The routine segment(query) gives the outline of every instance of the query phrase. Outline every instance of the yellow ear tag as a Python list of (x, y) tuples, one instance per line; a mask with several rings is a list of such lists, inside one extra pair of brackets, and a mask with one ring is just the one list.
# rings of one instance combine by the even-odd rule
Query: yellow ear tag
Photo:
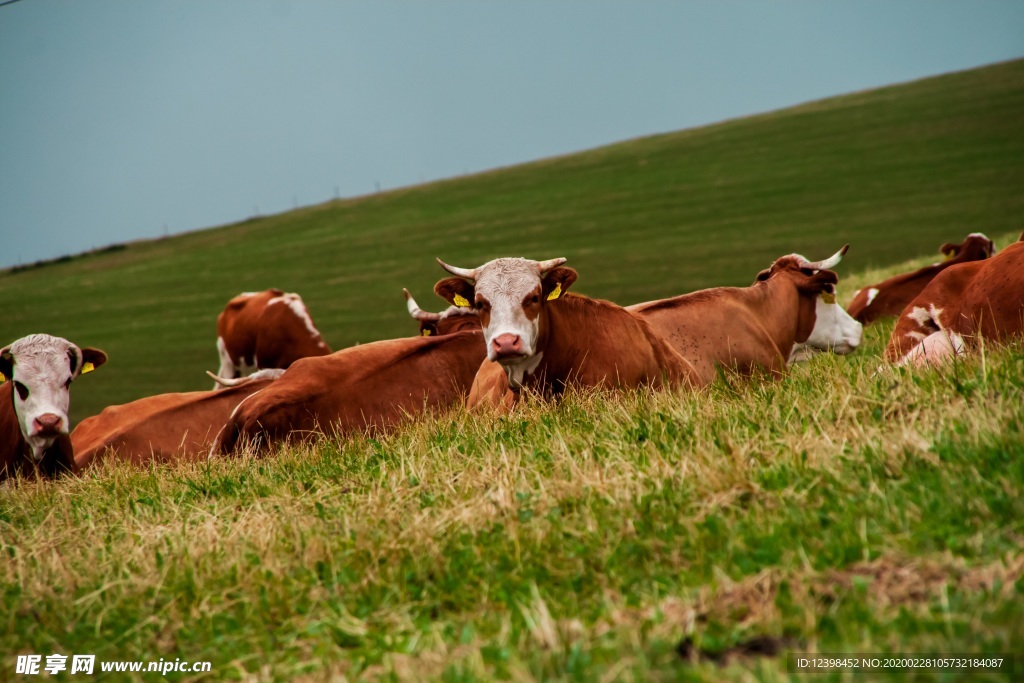
[(827, 304), (836, 304), (836, 295), (828, 292), (823, 292), (821, 295), (821, 300)]
[(1, 383), (5, 382), (7, 378), (5, 376), (3, 373), (0, 373), (0, 383)]
[(553, 300), (558, 299), (562, 292), (560, 282), (556, 284), (556, 288), (547, 296), (547, 300)]
[(943, 260), (950, 260), (954, 258), (955, 256), (955, 252), (951, 250), (947, 252), (945, 252), (945, 259)]
[(429, 329), (425, 329), (421, 332), (422, 336), (427, 337), (431, 336), (431, 330)]
[(94, 370), (95, 366), (90, 362), (85, 362), (82, 367), (81, 374), (85, 374), (90, 372)]
[(465, 298), (458, 294), (455, 294), (453, 298), (454, 304), (459, 307), (470, 307), (469, 301)]

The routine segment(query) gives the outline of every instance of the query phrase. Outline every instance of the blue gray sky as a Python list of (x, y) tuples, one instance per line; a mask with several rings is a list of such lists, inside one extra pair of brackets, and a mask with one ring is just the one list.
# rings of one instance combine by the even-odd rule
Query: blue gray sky
[(833, 95), (1024, 56), (1024, 2), (916, 0), (791, 2), (576, 1), (216, 0), (21, 0), (0, 11), (0, 267), (73, 253), (107, 244), (207, 227), (340, 197), (348, 197), (580, 150), (637, 136), (692, 127)]

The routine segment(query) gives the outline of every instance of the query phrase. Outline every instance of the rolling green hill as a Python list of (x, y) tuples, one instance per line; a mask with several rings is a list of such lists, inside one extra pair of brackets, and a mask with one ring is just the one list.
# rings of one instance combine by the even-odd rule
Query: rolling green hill
[(719, 284), (746, 284), (775, 256), (796, 251), (821, 259), (848, 241), (853, 245), (841, 272), (894, 263), (977, 229), (997, 235), (1022, 228), (1024, 198), (1024, 60), (831, 99), (701, 128), (633, 140), (577, 154), (372, 196), (326, 204), (172, 238), (128, 244), (127, 248), (0, 276), (4, 318), (0, 336), (6, 342), (32, 332), (47, 332), (107, 350), (112, 360), (107, 367), (76, 384), (72, 404), (75, 421), (106, 406), (154, 393), (209, 387), (203, 369), (216, 369), (215, 319), (225, 302), (238, 292), (274, 286), (301, 293), (332, 348), (411, 333), (416, 329), (405, 313), (400, 289), (405, 286), (430, 308), (432, 284), (442, 275), (432, 257), (471, 267), (501, 254), (545, 258), (565, 255), (581, 274), (577, 290), (624, 304)]

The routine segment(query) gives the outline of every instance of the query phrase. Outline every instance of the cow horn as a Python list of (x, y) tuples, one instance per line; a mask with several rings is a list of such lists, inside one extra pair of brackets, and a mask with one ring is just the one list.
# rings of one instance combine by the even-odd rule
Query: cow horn
[(406, 299), (408, 312), (416, 320), (436, 322), (442, 317), (439, 313), (426, 312), (422, 310), (407, 289), (402, 288)]
[(827, 259), (820, 261), (808, 264), (808, 267), (819, 270), (826, 270), (832, 268), (838, 264), (849, 249), (849, 244), (842, 246), (843, 248)]
[(475, 269), (466, 269), (460, 268), (447, 264), (436, 257), (437, 262), (448, 272), (459, 277), (475, 282), (476, 277), (475, 274)]
[(542, 276), (549, 271), (565, 263), (568, 259), (560, 257), (540, 262), (536, 262), (540, 273)]

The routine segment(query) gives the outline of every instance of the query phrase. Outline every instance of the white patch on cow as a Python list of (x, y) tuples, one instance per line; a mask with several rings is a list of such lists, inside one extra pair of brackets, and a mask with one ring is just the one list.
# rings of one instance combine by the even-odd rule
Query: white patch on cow
[(867, 301), (865, 305), (866, 307), (871, 305), (871, 304), (879, 293), (879, 290), (876, 288), (869, 288), (867, 295)]
[(918, 341), (925, 339), (927, 335), (924, 333), (916, 331), (910, 331), (905, 334), (905, 336)]
[[(13, 358), (13, 380), (28, 390), (25, 399), (15, 387), (14, 394), (14, 407), (23, 436), (31, 448), (31, 456), (37, 463), (41, 460), (45, 452), (58, 439), (57, 435), (40, 435), (36, 419), (46, 415), (54, 415), (61, 421), (58, 428), (59, 434), (67, 434), (69, 430), (68, 410), (70, 399), (68, 383), (79, 374), (83, 362), (81, 349), (64, 339), (43, 334), (32, 334), (16, 341), (8, 348)], [(76, 357), (75, 369), (72, 373), (69, 351)]]
[(246, 298), (250, 298), (259, 294), (263, 292), (244, 292), (240, 294), (236, 298), (242, 297)]
[(989, 240), (989, 238), (984, 233), (978, 232), (973, 232), (968, 235), (968, 238), (974, 237)]
[[(936, 326), (933, 322), (931, 313), (926, 309), (916, 305), (906, 316), (915, 322), (919, 327), (927, 329)], [(934, 305), (931, 306), (934, 310)]]
[(794, 345), (788, 360), (788, 364), (806, 361), (818, 352), (829, 351), (841, 355), (852, 353), (862, 342), (863, 326), (850, 316), (838, 303), (826, 303), (819, 294), (816, 300), (815, 323), (810, 335), (805, 342)]
[[(235, 377), (236, 367), (227, 349), (223, 337), (218, 336), (216, 344), (220, 361), (219, 369), (217, 375), (226, 379), (231, 379)], [(219, 387), (218, 384), (215, 388)]]
[(517, 363), (512, 363), (504, 366), (512, 388), (517, 390), (521, 388), (525, 377), (533, 372), (539, 365), (543, 357), (543, 352), (539, 352), (533, 356)]
[(853, 295), (854, 299), (859, 295), (862, 290), (860, 289), (859, 289), (855, 291)]
[(954, 332), (944, 330), (940, 330), (929, 335), (907, 353), (896, 364), (897, 368), (908, 365), (915, 367), (920, 367), (929, 363), (934, 365), (950, 360), (955, 357), (964, 355), (966, 347), (962, 336)]
[(281, 296), (270, 299), (267, 303), (268, 307), (275, 304), (286, 304), (296, 316), (301, 320), (312, 337), (320, 337), (320, 333), (315, 326), (299, 294), (289, 293)]

